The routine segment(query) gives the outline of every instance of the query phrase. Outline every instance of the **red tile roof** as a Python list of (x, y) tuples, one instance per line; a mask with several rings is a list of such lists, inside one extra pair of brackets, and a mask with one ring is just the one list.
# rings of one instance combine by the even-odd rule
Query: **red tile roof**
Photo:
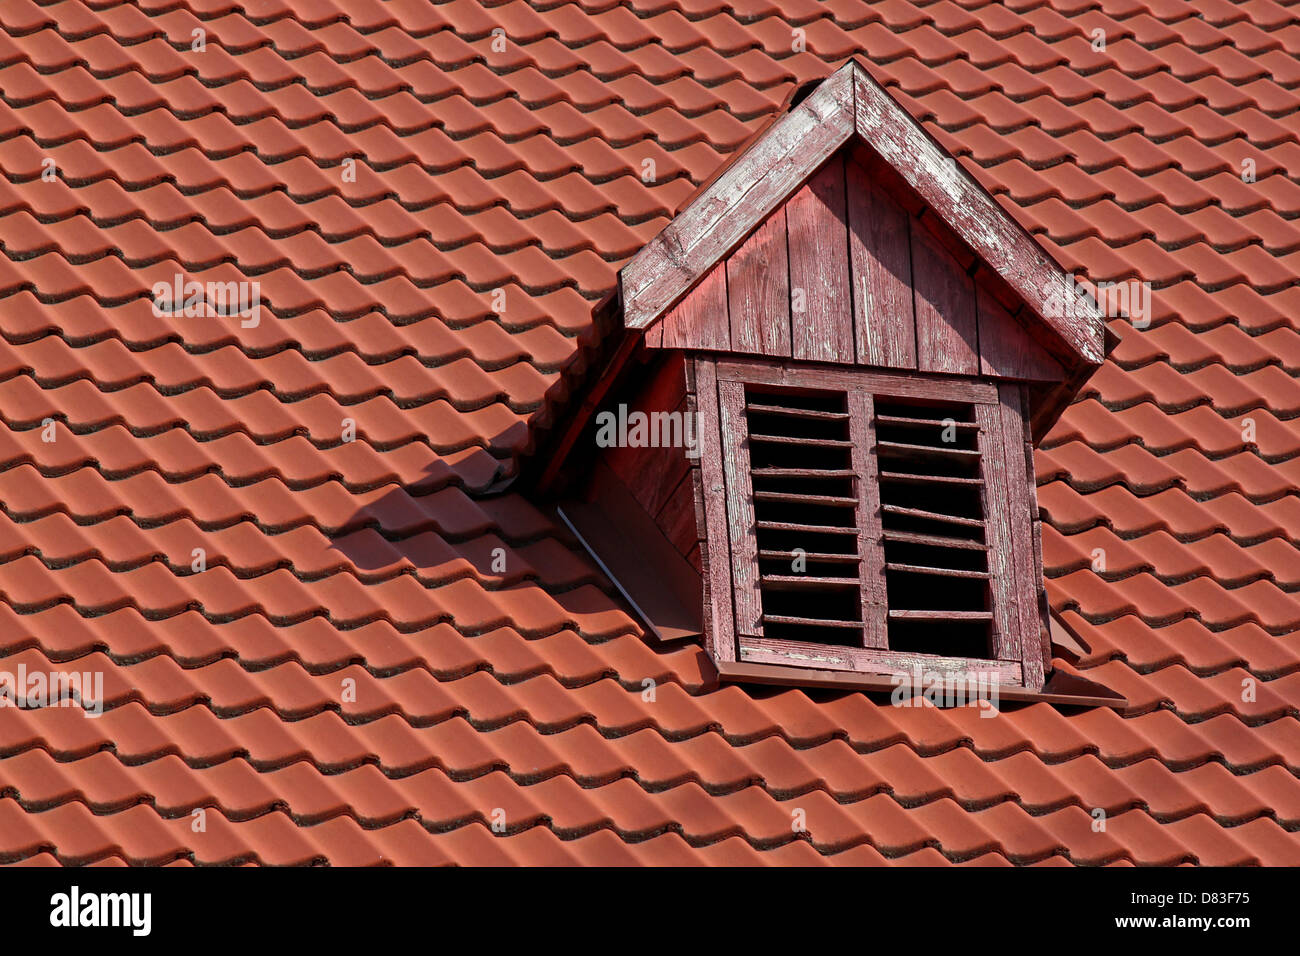
[[(1269, 0), (972, 3), (834, 0), (528, 5), (359, 0), (101, 3), (4, 0), (0, 23), (0, 637), (5, 669), (103, 671), (107, 709), (97, 720), (66, 708), (5, 711), (0, 723), (0, 860), (21, 862), (500, 863), (1300, 863), (1299, 625), (1300, 371), (1300, 12)], [(1078, 670), (1129, 696), (1130, 712), (1014, 705), (995, 720), (961, 710), (895, 709), (863, 695), (709, 687), (701, 651), (650, 647), (607, 583), (543, 510), (517, 493), (484, 494), (516, 473), (516, 459), (566, 394), (560, 372), (590, 336), (590, 307), (612, 287), (616, 271), (784, 100), (794, 84), (823, 76), (853, 54), (1067, 267), (1098, 281), (1137, 277), (1155, 284), (1151, 328), (1111, 323), (1122, 342), (1041, 448), (1038, 463), (1050, 597), (1091, 649)], [(231, 319), (155, 317), (149, 290), (179, 273), (200, 281), (257, 280), (268, 308), (255, 329)]]

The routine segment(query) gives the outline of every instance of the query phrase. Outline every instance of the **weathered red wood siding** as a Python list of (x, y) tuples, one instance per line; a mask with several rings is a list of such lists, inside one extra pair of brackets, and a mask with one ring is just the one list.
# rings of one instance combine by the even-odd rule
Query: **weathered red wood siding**
[(958, 260), (961, 244), (933, 214), (910, 215), (906, 208), (917, 208), (914, 197), (897, 196), (874, 178), (846, 151), (833, 156), (647, 333), (647, 346), (751, 354), (779, 358), (1036, 381), (1061, 381), (1065, 373), (1030, 331), (990, 291), (972, 278), (975, 263)]

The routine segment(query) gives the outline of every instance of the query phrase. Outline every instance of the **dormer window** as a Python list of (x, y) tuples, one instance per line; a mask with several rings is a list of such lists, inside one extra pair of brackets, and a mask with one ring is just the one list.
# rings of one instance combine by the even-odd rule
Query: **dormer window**
[[(1046, 431), (1104, 355), (1105, 332), (1097, 309), (1024, 230), (857, 65), (851, 62), (801, 98), (710, 182), (620, 273), (620, 297), (597, 322), (613, 329), (577, 414), (560, 428), (540, 485), (563, 494), (562, 515), (657, 635), (666, 640), (701, 640), (723, 680), (872, 688), (919, 665), (932, 672), (993, 672), (999, 684), (1042, 699), (1114, 699), (1076, 678), (1044, 688), (1052, 655), (1032, 463), (1033, 437)], [(624, 405), (647, 414), (687, 412), (698, 423), (699, 447), (593, 449), (592, 418), (598, 411)]]
[[(893, 659), (910, 668), (916, 654), (928, 655), (930, 669), (995, 670), (1003, 683), (1041, 682), (1042, 650), (1036, 591), (1028, 562), (1021, 570), (1013, 563), (1016, 533), (1029, 545), (1029, 489), (1018, 388), (1008, 390), (1006, 405), (996, 385), (908, 373), (838, 369), (778, 370), (759, 360), (715, 361), (733, 601), (737, 661), (865, 672), (885, 669)], [(1033, 613), (1022, 617), (1020, 604), (1027, 599)], [(1012, 510), (1025, 518), (1016, 529)]]

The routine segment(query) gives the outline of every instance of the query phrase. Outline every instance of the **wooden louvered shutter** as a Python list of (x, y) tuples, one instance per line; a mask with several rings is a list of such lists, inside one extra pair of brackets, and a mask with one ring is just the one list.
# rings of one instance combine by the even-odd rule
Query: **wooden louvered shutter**
[(994, 669), (1003, 682), (1042, 686), (1043, 666), (1036, 596), (1041, 572), (1032, 534), (1033, 499), (1018, 392), (987, 384), (874, 372), (796, 372), (730, 360), (717, 379), (721, 496), (705, 503), (725, 514), (735, 661), (878, 673), (906, 673), (916, 664), (946, 672)]
[(876, 513), (874, 465), (870, 455), (871, 398), (863, 392), (765, 389), (733, 381), (719, 382), (720, 419), (727, 451), (724, 456), (737, 634), (777, 641), (883, 648), (883, 582), (872, 522)]
[(1043, 649), (1037, 597), (1042, 578), (1041, 562), (1032, 525), (1038, 510), (1033, 485), (1032, 461), (1025, 454), (1026, 431), (1019, 394), (1003, 384), (997, 402), (975, 406), (980, 429), (980, 442), (985, 461), (984, 501), (988, 517), (988, 539), (994, 615), (993, 658), (1021, 661), (1022, 679), (1027, 686), (1038, 687), (1043, 683), (1047, 661)]

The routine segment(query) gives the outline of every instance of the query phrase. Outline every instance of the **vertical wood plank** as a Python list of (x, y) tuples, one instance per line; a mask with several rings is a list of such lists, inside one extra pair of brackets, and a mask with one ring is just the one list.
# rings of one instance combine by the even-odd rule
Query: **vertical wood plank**
[(763, 354), (772, 357), (791, 357), (789, 274), (787, 247), (787, 227), (785, 211), (783, 207), (774, 212), (726, 261), (726, 276), (731, 328), (731, 347), (733, 351)]
[(661, 322), (664, 327), (662, 345), (666, 348), (690, 348), (708, 350), (730, 350), (730, 337), (726, 275), (725, 266), (720, 265), (709, 272), (684, 299), (667, 314)]
[[(1042, 657), (1045, 669), (1051, 663), (1050, 609), (1042, 571), (1042, 522), (1038, 507), (1036, 488), (1031, 478), (1030, 491), (1032, 523), (1033, 559), (1031, 566), (1034, 588), (1036, 620), (1038, 625), (1042, 650)], [(1025, 446), (1028, 473), (1033, 476), (1033, 465), (1032, 461), (1033, 445), (1026, 441)]]
[(1051, 316), (1067, 277), (1036, 242), (961, 165), (943, 154), (937, 143), (865, 70), (855, 67), (855, 92), (856, 128), (858, 135), (916, 191), (922, 199), (995, 271), (1005, 277), (1020, 297), (1032, 306), (1087, 363), (1098, 364), (1103, 359), (1103, 325), (1095, 309), (1068, 301), (1066, 315)]
[(913, 224), (911, 242), (916, 316), (917, 366), (921, 371), (963, 374), (979, 374), (976, 307), (973, 281), (934, 237), (922, 226)]
[(845, 170), (843, 157), (834, 157), (786, 203), (791, 305), (792, 354), (795, 359), (852, 364), (855, 360), (845, 195)]
[(1012, 538), (1009, 510), (1008, 478), (1005, 462), (1000, 405), (978, 404), (975, 408), (976, 420), (980, 427), (978, 444), (981, 455), (981, 472), (984, 482), (981, 493), (983, 510), (985, 516), (993, 616), (993, 656), (999, 660), (1020, 660), (1022, 656), (1019, 631), (1019, 610), (1016, 606), (1017, 592), (1013, 585), (1014, 573), (1014, 558), (1011, 552)]
[(977, 286), (976, 292), (980, 370), (982, 375), (1014, 379), (1061, 382), (1065, 377), (1064, 371), (1022, 325), (990, 294)]
[(716, 368), (712, 358), (700, 357), (695, 360), (696, 405), (701, 420), (699, 504), (703, 511), (705, 534), (701, 553), (706, 590), (705, 633), (705, 649), (718, 661), (736, 661), (736, 644), (732, 610), (731, 557), (725, 502), (725, 490), (722, 460), (722, 442), (719, 428)]
[(735, 606), (735, 629), (738, 636), (762, 636), (762, 614), (749, 449), (743, 383), (721, 380), (718, 384), (723, 466), (726, 485), (726, 510), (732, 550), (731, 568)]
[(1015, 604), (1019, 617), (1023, 670), (1026, 686), (1037, 689), (1043, 685), (1045, 678), (1045, 664), (1042, 654), (1042, 627), (1038, 614), (1039, 573), (1037, 569), (1033, 536), (1033, 519), (1037, 513), (1033, 473), (1027, 470), (1024, 452), (1024, 425), (1020, 401), (1021, 389), (1017, 384), (1001, 383), (999, 392), (1005, 466), (1008, 479), (1008, 508), (1014, 569)]
[(873, 396), (866, 391), (855, 389), (848, 392), (853, 467), (856, 474), (857, 494), (858, 544), (861, 561), (859, 566), (864, 648), (888, 648), (887, 605), (878, 466), (875, 451), (875, 421)]
[(846, 164), (847, 202), (856, 356), (860, 364), (899, 368), (916, 368), (916, 339), (908, 217), (905, 211), (884, 192), (858, 163), (850, 161)]
[(1033, 586), (1035, 591), (1037, 619), (1040, 627), (1044, 667), (1049, 667), (1052, 659), (1050, 606), (1043, 571), (1042, 544), (1042, 518), (1039, 506), (1036, 487), (1036, 472), (1031, 425), (1031, 405), (1029, 387), (1022, 385), (1020, 389), (1020, 400), (1025, 463), (1030, 499), (1034, 553), (1031, 569)]

